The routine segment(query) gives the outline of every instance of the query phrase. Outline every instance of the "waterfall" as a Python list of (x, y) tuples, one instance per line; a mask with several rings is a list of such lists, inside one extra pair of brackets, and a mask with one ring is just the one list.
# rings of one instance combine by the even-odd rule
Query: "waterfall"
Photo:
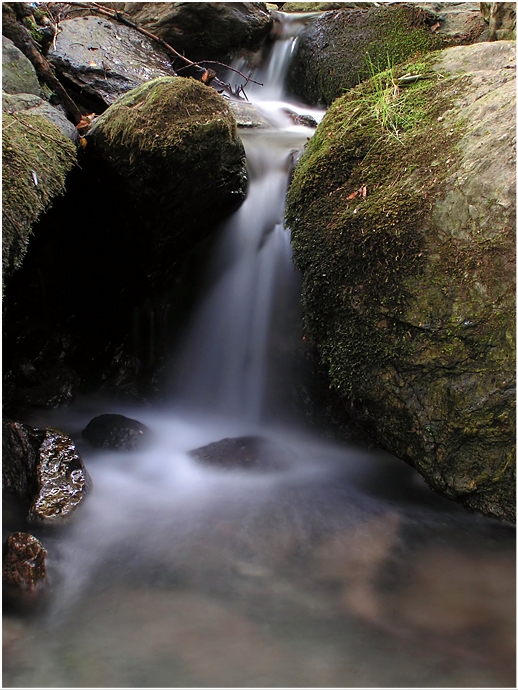
[[(264, 87), (251, 83), (246, 93), (272, 124), (270, 129), (241, 133), (246, 152), (250, 183), (247, 198), (223, 229), (210, 272), (216, 276), (187, 333), (182, 350), (176, 357), (176, 373), (174, 383), (176, 404), (180, 407), (256, 422), (264, 419), (275, 400), (268, 396), (268, 380), (274, 378), (279, 382), (283, 371), (273, 371), (274, 352), (271, 347), (272, 324), (275, 320), (277, 342), (294, 340), (293, 323), (279, 316), (279, 308), (287, 308), (286, 301), (291, 302), (291, 309), (298, 303), (299, 280), (292, 264), (289, 234), (283, 224), (286, 192), (294, 154), (314, 132), (311, 128), (295, 125), (286, 113), (293, 105), (280, 99), (284, 96), (284, 80), (297, 37), (304, 25), (298, 14), (294, 19), (276, 12), (279, 36), (257, 76), (257, 81), (264, 81)], [(324, 112), (306, 107), (305, 111), (320, 119)], [(247, 67), (243, 60), (237, 60), (235, 66), (246, 73)], [(230, 81), (240, 78), (232, 73)]]
[[(290, 360), (299, 338), (299, 278), (292, 265), (288, 230), (283, 226), (284, 200), (294, 153), (313, 134), (310, 128), (293, 124), (285, 109), (321, 117), (323, 113), (288, 100), (282, 84), (303, 18), (275, 13), (279, 35), (258, 75), (265, 80), (264, 91), (253, 85), (248, 94), (272, 126), (242, 133), (251, 181), (246, 201), (222, 228), (207, 279), (207, 288), (173, 362), (172, 397), (164, 406), (129, 407), (86, 399), (65, 410), (49, 411), (36, 426), (59, 426), (76, 440), (95, 487), (69, 525), (42, 530), (51, 587), (41, 611), (27, 618), (6, 615), (3, 687), (512, 687), (514, 668), (515, 541), (511, 528), (476, 516), (433, 494), (410, 467), (378, 450), (331, 443), (299, 423), (287, 426), (283, 391), (291, 381)], [(81, 439), (81, 430), (100, 412), (124, 413), (148, 425), (151, 435), (148, 447), (128, 452), (89, 448)], [(241, 442), (244, 435), (265, 442), (274, 459), (279, 448), (285, 464), (275, 468), (219, 467), (194, 460), (191, 450), (229, 438)]]

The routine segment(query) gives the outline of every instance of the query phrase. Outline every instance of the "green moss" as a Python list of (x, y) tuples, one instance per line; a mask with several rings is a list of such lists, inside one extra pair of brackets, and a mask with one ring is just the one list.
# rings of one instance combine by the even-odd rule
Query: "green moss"
[(58, 127), (42, 117), (19, 112), (14, 115), (3, 113), (3, 148), (2, 152), (3, 166), (2, 191), (3, 197), (3, 236), (2, 240), (4, 277), (9, 275), (20, 266), (27, 247), (29, 235), (34, 224), (39, 217), (51, 204), (54, 197), (64, 193), (66, 176), (76, 162), (76, 146), (62, 134)]

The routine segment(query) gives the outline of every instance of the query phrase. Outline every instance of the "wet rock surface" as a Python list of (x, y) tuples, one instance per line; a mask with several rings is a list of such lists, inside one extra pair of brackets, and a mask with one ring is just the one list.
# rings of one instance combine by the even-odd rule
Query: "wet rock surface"
[(20, 495), (33, 495), (37, 489), (36, 470), (39, 458), (38, 451), (44, 437), (44, 431), (35, 429), (21, 422), (11, 420), (3, 418), (2, 423), (2, 487), (4, 491)]
[(258, 436), (246, 436), (235, 438), (226, 438), (191, 451), (188, 454), (205, 464), (224, 469), (238, 469), (266, 471), (285, 469), (294, 458), (293, 451), (264, 437)]
[(15, 532), (7, 538), (6, 549), (3, 559), (3, 583), (24, 590), (33, 590), (37, 587), (45, 584), (46, 578), (46, 565), (45, 561), (47, 553), (38, 539), (31, 534), (19, 532)]
[(85, 468), (73, 442), (68, 436), (59, 430), (50, 427), (45, 430), (45, 438), (39, 450), (39, 462), (37, 468), (38, 492), (32, 503), (28, 516), (29, 522), (42, 522), (46, 524), (52, 524), (62, 521), (70, 516), (78, 507), (91, 487), (91, 480)]
[(104, 17), (90, 16), (70, 19), (61, 22), (55, 46), (49, 53), (48, 58), (60, 75), (72, 85), (72, 90), (77, 92), (76, 99), (97, 112), (101, 112), (121, 95), (152, 79), (163, 76), (170, 76), (174, 73), (169, 56), (157, 43), (128, 27)]
[(93, 419), (82, 432), (82, 436), (93, 446), (99, 448), (110, 448), (122, 450), (131, 450), (142, 447), (149, 441), (150, 433), (149, 429), (143, 424), (135, 420), (119, 414), (103, 414)]

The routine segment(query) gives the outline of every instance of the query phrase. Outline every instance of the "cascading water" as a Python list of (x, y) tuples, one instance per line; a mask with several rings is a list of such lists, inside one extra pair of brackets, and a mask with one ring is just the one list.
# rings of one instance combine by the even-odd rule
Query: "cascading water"
[[(289, 350), (300, 334), (295, 320), (298, 280), (292, 266), (288, 232), (283, 227), (284, 198), (293, 153), (312, 132), (291, 122), (284, 109), (300, 112), (301, 106), (283, 100), (283, 79), (302, 18), (277, 13), (280, 35), (257, 78), (266, 86), (248, 91), (273, 127), (243, 134), (251, 181), (247, 200), (222, 231), (209, 282), (210, 288), (187, 331), (174, 368), (172, 399), (166, 409), (101, 408), (89, 400), (37, 422), (58, 425), (75, 438), (96, 487), (71, 526), (45, 535), (52, 588), (45, 610), (31, 619), (7, 619), (7, 648), (4, 652), (4, 687), (437, 687), (500, 686), (512, 683), (514, 651), (514, 536), (508, 527), (472, 515), (430, 493), (410, 468), (382, 453), (327, 443), (294, 424), (286, 428), (280, 384), (289, 385), (285, 358), (277, 350)], [(279, 471), (223, 470), (198, 463), (187, 452), (222, 438), (257, 434), (284, 460)], [(81, 442), (81, 430), (93, 416), (102, 412), (120, 412), (143, 421), (154, 434), (148, 449), (126, 453), (92, 451)]]

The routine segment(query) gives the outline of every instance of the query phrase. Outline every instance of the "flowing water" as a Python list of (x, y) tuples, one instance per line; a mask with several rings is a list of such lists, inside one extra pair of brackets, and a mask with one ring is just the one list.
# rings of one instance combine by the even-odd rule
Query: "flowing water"
[[(57, 424), (75, 439), (94, 483), (94, 490), (69, 527), (38, 533), (49, 552), (50, 593), (41, 614), (21, 618), (8, 611), (4, 618), (4, 687), (514, 687), (515, 579), (514, 531), (511, 527), (474, 515), (432, 494), (412, 470), (388, 454), (324, 440), (288, 411), (286, 391), (293, 382), (290, 362), (300, 340), (299, 277), (292, 267), (288, 232), (283, 226), (284, 198), (294, 154), (313, 132), (291, 122), (282, 109), (304, 110), (300, 104), (288, 103), (281, 87), (300, 22), (282, 22), (283, 30), (260, 76), (268, 86), (252, 92), (273, 128), (243, 133), (251, 180), (248, 198), (223, 229), (207, 281), (207, 292), (186, 332), (171, 373), (171, 399), (165, 407), (133, 409), (83, 399), (67, 410), (33, 418), (34, 425)], [(266, 438), (270, 454), (283, 460), (280, 469), (267, 471), (209, 468), (190, 456), (187, 451), (221, 439), (245, 436)], [(124, 453), (93, 451), (81, 441), (81, 431), (96, 414), (115, 411), (140, 420), (154, 432), (151, 446), (144, 451)]]

